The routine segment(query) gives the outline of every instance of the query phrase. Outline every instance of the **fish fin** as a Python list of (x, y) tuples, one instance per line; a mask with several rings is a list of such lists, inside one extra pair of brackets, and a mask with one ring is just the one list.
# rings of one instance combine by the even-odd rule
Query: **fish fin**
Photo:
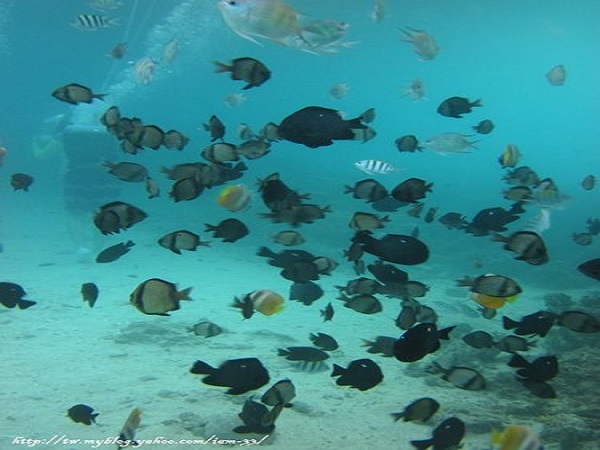
[(438, 331), (438, 335), (439, 339), (450, 340), (449, 333), (457, 327), (455, 326), (451, 326)]
[(177, 299), (180, 300), (192, 300), (189, 296), (189, 295), (193, 288), (191, 287), (190, 287), (178, 292), (177, 293)]
[(419, 450), (424, 450), (434, 445), (434, 443), (433, 439), (428, 439), (424, 440), (414, 440), (410, 441), (410, 442), (413, 446)]
[(513, 356), (507, 364), (508, 366), (513, 367), (525, 368), (529, 366), (529, 362), (524, 358), (521, 355), (515, 354)]
[(197, 360), (193, 365), (191, 369), (190, 370), (191, 373), (196, 374), (210, 374), (214, 373), (216, 369), (211, 366), (208, 364), (200, 360)]
[(503, 328), (508, 330), (511, 329), (516, 328), (519, 326), (519, 322), (515, 321), (511, 319), (506, 316), (503, 316), (502, 319), (503, 324)]
[(219, 73), (231, 71), (234, 68), (231, 66), (217, 61), (213, 61), (216, 67), (215, 70), (216, 73)]
[(38, 302), (27, 300), (22, 299), (17, 302), (17, 304), (18, 308), (22, 310), (30, 307), (35, 305)]
[(336, 364), (333, 364), (333, 368), (331, 376), (334, 377), (339, 376), (344, 374), (345, 370), (344, 368)]

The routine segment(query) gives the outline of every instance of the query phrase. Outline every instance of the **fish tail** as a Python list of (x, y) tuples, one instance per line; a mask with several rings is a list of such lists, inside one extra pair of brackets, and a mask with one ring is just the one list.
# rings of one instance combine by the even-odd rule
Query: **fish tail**
[(233, 67), (229, 65), (217, 61), (213, 61), (216, 67), (215, 70), (216, 73), (219, 73), (231, 71)]
[(180, 300), (192, 300), (189, 296), (193, 288), (191, 287), (189, 287), (177, 293), (177, 298)]
[(333, 364), (333, 368), (331, 376), (333, 377), (341, 375), (344, 373), (344, 368), (336, 364)]

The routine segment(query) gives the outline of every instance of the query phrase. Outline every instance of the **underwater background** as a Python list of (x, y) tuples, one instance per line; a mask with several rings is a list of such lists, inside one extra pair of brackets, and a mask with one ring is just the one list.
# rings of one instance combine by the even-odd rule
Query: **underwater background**
[[(466, 425), (463, 449), (490, 450), (492, 433), (514, 423), (527, 426), (547, 449), (599, 449), (599, 335), (555, 326), (522, 355), (528, 359), (556, 355), (561, 369), (551, 383), (557, 398), (541, 398), (526, 390), (507, 363), (511, 355), (493, 348), (476, 349), (465, 344), (460, 337), (478, 329), (498, 337), (510, 334), (503, 326), (503, 314), (515, 320), (544, 309), (559, 314), (573, 309), (600, 318), (599, 281), (576, 270), (580, 264), (599, 257), (599, 240), (588, 226), (599, 217), (599, 189), (581, 186), (587, 176), (599, 177), (600, 141), (596, 123), (600, 113), (600, 6), (596, 1), (523, 0), (387, 0), (383, 17), (373, 20), (373, 0), (297, 0), (288, 2), (302, 17), (350, 23), (341, 45), (324, 52), (310, 52), (262, 39), (258, 45), (238, 35), (226, 24), (214, 0), (128, 0), (96, 3), (109, 9), (99, 11), (83, 0), (0, 0), (0, 146), (6, 150), (0, 168), (0, 282), (20, 284), (36, 304), (26, 309), (3, 307), (0, 311), (4, 376), (1, 448), (24, 446), (16, 438), (49, 439), (55, 436), (93, 440), (116, 436), (133, 407), (144, 410), (135, 439), (166, 438), (172, 443), (142, 443), (145, 448), (194, 448), (204, 444), (176, 443), (179, 439), (243, 439), (249, 436), (233, 432), (245, 401), (254, 394), (255, 401), (276, 380), (291, 379), (297, 394), (263, 444), (278, 448), (411, 449), (410, 441), (430, 438), (433, 429), (448, 417), (459, 417)], [(367, 352), (362, 341), (405, 333), (394, 322), (405, 299), (379, 297), (384, 311), (365, 315), (344, 306), (338, 287), (362, 275), (344, 256), (356, 231), (347, 225), (357, 211), (389, 216), (390, 221), (373, 234), (417, 234), (431, 252), (425, 264), (397, 267), (429, 287), (419, 302), (436, 310), (439, 328), (456, 326), (441, 348), (419, 361), (409, 363)], [(269, 154), (247, 161), (242, 177), (205, 190), (194, 200), (174, 202), (169, 195), (173, 183), (160, 168), (204, 160), (199, 153), (212, 142), (204, 126), (214, 114), (226, 124), (225, 142), (241, 143), (236, 127), (243, 122), (256, 131), (309, 105), (330, 108), (351, 119), (374, 107), (376, 136), (366, 142), (339, 139), (330, 146), (311, 148), (286, 140), (272, 141)], [(446, 228), (437, 218), (454, 211), (470, 220), (484, 208), (510, 208), (513, 202), (503, 197), (508, 171), (497, 162), (510, 143), (523, 155), (518, 165), (531, 167), (542, 179), (551, 178), (560, 191), (560, 202), (544, 206), (531, 201), (503, 235), (533, 226), (541, 205), (550, 210), (550, 227), (540, 231), (550, 258), (544, 265), (529, 265), (489, 237)], [(256, 253), (262, 245), (278, 253), (287, 249), (272, 242), (273, 234), (293, 228), (306, 238), (298, 248), (336, 261), (340, 265), (317, 281), (325, 294), (309, 306), (288, 298), (292, 282)], [(165, 130), (176, 129), (190, 139), (183, 151), (143, 149), (134, 155), (123, 152), (99, 120), (110, 106)], [(332, 210), (322, 219), (295, 228), (268, 220), (257, 182), (276, 172), (291, 189), (310, 196), (310, 202)], [(258, 358), (270, 372), (270, 384), (238, 396), (206, 384), (188, 370), (197, 359), (214, 366), (235, 358)], [(420, 216), (407, 214), (413, 204), (382, 212), (344, 192), (346, 187), (372, 177), (389, 189), (412, 176), (434, 184)], [(496, 273), (517, 280), (523, 292), (490, 319), (483, 318), (468, 289), (457, 286), (456, 279)], [(138, 284), (152, 278), (167, 280), (181, 289), (192, 287), (191, 299), (167, 317), (144, 314), (128, 303)], [(280, 348), (310, 345), (310, 332), (333, 335), (341, 347), (330, 354), (326, 370), (306, 370), (277, 355)], [(400, 152), (394, 143), (400, 136), (415, 135), (421, 141), (446, 132), (462, 133), (477, 143), (470, 153)], [(104, 236), (93, 223), (94, 213), (113, 200), (127, 202), (149, 214), (146, 220), (120, 233)], [(365, 392), (336, 384), (330, 369), (367, 357), (380, 365), (385, 379)], [(227, 73), (215, 73), (214, 61), (227, 62), (249, 56), (265, 64), (273, 74), (264, 84), (247, 90)], [(256, 314), (246, 320), (232, 304), (234, 299), (265, 288), (285, 297), (284, 309), (273, 315)], [(107, 172), (104, 161), (142, 163), (162, 190), (159, 197), (149, 198), (142, 184), (122, 182)], [(468, 367), (486, 376), (485, 390), (461, 390), (431, 371), (434, 360), (444, 367)], [(442, 407), (427, 423), (395, 421), (389, 416), (424, 396), (435, 398)], [(190, 230), (212, 244), (179, 255), (159, 246), (157, 239), (176, 230)], [(231, 216), (245, 222), (250, 234), (234, 243), (222, 242), (203, 230)], [(216, 202), (223, 187), (243, 183), (252, 192), (249, 208), (230, 213)], [(49, 95), (58, 87), (75, 82), (107, 97), (71, 106)], [(460, 119), (437, 114), (438, 104), (452, 96), (481, 99), (482, 105)], [(431, 60), (419, 59), (402, 28), (429, 32), (440, 48)], [(68, 24), (82, 14), (118, 17), (117, 25), (95, 30), (78, 29)], [(105, 265), (94, 261), (100, 250), (130, 240), (136, 243), (129, 253)], [(69, 419), (67, 410), (77, 404), (91, 405), (100, 415), (90, 427)], [(398, 169), (388, 174), (364, 174), (354, 164), (360, 160), (383, 160)], [(155, 62), (152, 79), (145, 85), (135, 75), (135, 63), (146, 57)], [(222, 334), (205, 338), (189, 330), (200, 321), (212, 321), (224, 329)], [(81, 301), (81, 284), (93, 281), (101, 292), (93, 308)], [(558, 64), (567, 69), (564, 85), (552, 85), (545, 75)], [(35, 179), (26, 191), (10, 185), (12, 174), (26, 173)], [(422, 80), (426, 95), (418, 101), (405, 93), (414, 79)], [(477, 134), (472, 128), (486, 118), (496, 125), (490, 134)], [(164, 48), (176, 38), (179, 47), (169, 63), (164, 60)], [(61, 449), (95, 448), (91, 443), (63, 441)], [(110, 57), (111, 49), (125, 41), (128, 49), (121, 59)], [(332, 321), (324, 321), (320, 312), (331, 302), (336, 312)], [(344, 82), (348, 94), (334, 99), (329, 89)], [(230, 93), (245, 96), (239, 105), (225, 104)], [(436, 221), (424, 222), (427, 209), (437, 207)], [(589, 234), (584, 246), (573, 234)]]

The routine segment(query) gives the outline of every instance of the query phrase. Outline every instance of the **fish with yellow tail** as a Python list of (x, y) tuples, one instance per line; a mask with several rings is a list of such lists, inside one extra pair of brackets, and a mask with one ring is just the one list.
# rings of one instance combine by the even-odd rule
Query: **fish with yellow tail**
[(491, 444), (498, 450), (543, 450), (543, 447), (536, 433), (528, 427), (520, 425), (509, 425), (502, 431), (492, 431)]
[(242, 299), (235, 297), (234, 302), (231, 306), (240, 309), (244, 318), (249, 319), (256, 311), (268, 316), (273, 315), (281, 311), (283, 308), (284, 299), (281, 295), (273, 291), (265, 289), (261, 289), (248, 293)]
[(288, 46), (300, 36), (301, 28), (298, 22), (298, 13), (290, 6), (280, 0), (219, 0), (217, 6), (224, 20), (231, 30), (242, 37), (258, 44), (257, 37), (269, 40)]
[(216, 201), (221, 206), (231, 212), (239, 212), (245, 210), (250, 206), (251, 198), (251, 194), (246, 185), (241, 184), (225, 187), (219, 194)]

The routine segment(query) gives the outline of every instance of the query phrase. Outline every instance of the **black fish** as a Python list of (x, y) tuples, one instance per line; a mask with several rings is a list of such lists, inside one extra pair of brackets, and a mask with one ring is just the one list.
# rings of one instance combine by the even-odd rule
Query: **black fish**
[(249, 234), (249, 230), (245, 224), (237, 219), (231, 218), (222, 221), (216, 225), (205, 224), (207, 232), (213, 232), (213, 237), (220, 238), (225, 242), (233, 243)]
[(225, 134), (226, 127), (223, 123), (216, 115), (212, 115), (209, 119), (208, 124), (203, 125), (204, 129), (210, 133), (211, 137), (211, 141), (222, 140)]
[(349, 386), (358, 389), (362, 391), (370, 389), (380, 383), (383, 379), (383, 374), (380, 368), (375, 362), (370, 359), (361, 359), (352, 361), (348, 367), (344, 368), (336, 364), (333, 365), (332, 377), (339, 377), (336, 382), (337, 385), (342, 386)]
[(337, 342), (332, 336), (322, 333), (311, 333), (309, 338), (313, 344), (323, 350), (328, 351), (333, 351), (339, 348), (339, 344)]
[(552, 386), (547, 383), (523, 378), (517, 378), (518, 381), (530, 392), (534, 395), (540, 398), (555, 398), (558, 396)]
[(295, 300), (300, 302), (307, 306), (310, 305), (324, 295), (323, 289), (317, 284), (312, 281), (300, 282), (295, 281), (291, 286), (289, 296), (290, 300)]
[(357, 232), (351, 241), (361, 244), (363, 250), (386, 261), (399, 264), (410, 265), (416, 265), (427, 261), (429, 254), (429, 249), (423, 242), (413, 237), (406, 235), (387, 234), (383, 238), (379, 239), (374, 238), (369, 232)]
[(577, 268), (581, 273), (587, 276), (596, 280), (600, 281), (600, 258), (595, 258), (597, 259), (592, 259), (580, 264)]
[(423, 397), (411, 403), (401, 413), (390, 413), (396, 422), (400, 419), (404, 421), (413, 421), (426, 422), (436, 413), (440, 406), (439, 402), (432, 398), (428, 397)]
[(487, 119), (480, 121), (477, 125), (472, 127), (477, 133), (482, 134), (488, 134), (492, 132), (494, 128), (494, 124), (491, 120)]
[(520, 368), (517, 371), (517, 375), (528, 380), (542, 382), (549, 381), (557, 375), (559, 370), (558, 361), (555, 356), (538, 357), (532, 362), (527, 361), (525, 358), (517, 354), (515, 354), (507, 364), (511, 367)]
[(419, 450), (424, 450), (432, 446), (434, 450), (454, 450), (460, 448), (460, 444), (464, 436), (466, 428), (463, 421), (455, 417), (452, 417), (445, 420), (433, 430), (431, 439), (422, 440), (413, 440), (409, 442)]
[(11, 175), (11, 179), (10, 183), (14, 190), (21, 190), (28, 191), (35, 179), (31, 176), (23, 173), (16, 173)]
[(416, 136), (412, 135), (405, 135), (395, 140), (395, 145), (399, 152), (410, 152), (421, 151), (422, 149)]
[(394, 345), (394, 355), (399, 361), (406, 362), (412, 362), (420, 360), (428, 354), (437, 351), (440, 347), (439, 339), (449, 340), (449, 333), (456, 327), (452, 326), (438, 331), (437, 324), (431, 323), (420, 323), (407, 330), (404, 334), (397, 339)]
[(130, 251), (130, 249), (136, 244), (131, 241), (127, 241), (109, 247), (101, 251), (97, 256), (95, 261), (98, 263), (107, 263), (115, 261)]
[(92, 412), (95, 410), (91, 407), (83, 404), (77, 404), (70, 408), (67, 412), (68, 416), (76, 423), (82, 423), (88, 425), (95, 423), (95, 418), (100, 414)]
[(302, 195), (288, 187), (280, 178), (279, 173), (272, 173), (264, 179), (259, 180), (259, 192), (264, 203), (272, 212), (276, 212), (282, 210), (301, 205), (303, 199), (307, 199), (308, 195)]
[(317, 266), (311, 261), (294, 261), (284, 268), (280, 273), (283, 278), (300, 283), (307, 283), (312, 280), (319, 280), (319, 271)]
[(326, 306), (326, 307), (321, 310), (320, 311), (321, 317), (323, 317), (323, 321), (331, 321), (334, 315), (334, 310), (330, 301)]
[(88, 303), (90, 307), (94, 306), (97, 300), (99, 294), (99, 290), (95, 283), (84, 283), (81, 287), (81, 292), (83, 301)]
[(257, 389), (263, 386), (269, 382), (269, 375), (266, 369), (258, 359), (254, 358), (240, 358), (226, 361), (217, 368), (214, 368), (204, 362), (199, 360), (195, 362), (190, 372), (196, 374), (209, 374), (201, 380), (206, 384), (216, 386), (228, 387), (227, 393), (234, 395), (242, 394), (251, 390)]
[(519, 219), (519, 215), (524, 212), (523, 208), (518, 204), (514, 204), (511, 208), (507, 210), (501, 207), (497, 207), (484, 209), (478, 212), (466, 228), (466, 232), (479, 236), (488, 235), (490, 231), (505, 231), (507, 224)]
[(399, 202), (415, 203), (419, 200), (425, 197), (427, 193), (432, 191), (433, 183), (428, 183), (422, 179), (414, 178), (410, 178), (398, 184), (391, 192), (391, 196)]
[(244, 319), (248, 319), (252, 317), (255, 312), (254, 304), (250, 295), (247, 295), (242, 298), (234, 297), (234, 303), (230, 306), (237, 308), (241, 310), (242, 315)]
[(237, 433), (255, 433), (268, 435), (274, 431), (275, 427), (274, 421), (278, 417), (280, 410), (281, 412), (282, 405), (277, 405), (271, 410), (261, 403), (254, 401), (251, 396), (245, 402), (241, 411), (238, 415), (245, 425), (239, 426), (234, 428), (233, 431)]
[(278, 349), (278, 355), (283, 356), (290, 361), (305, 361), (312, 362), (323, 361), (329, 358), (328, 354), (322, 350), (314, 347), (290, 347), (283, 349)]
[(409, 276), (406, 272), (401, 270), (390, 264), (386, 264), (379, 260), (372, 264), (367, 266), (368, 271), (381, 283), (386, 284), (395, 283), (404, 284), (408, 282)]
[(17, 307), (20, 309), (26, 309), (36, 304), (38, 302), (23, 299), (27, 294), (23, 288), (19, 285), (14, 283), (6, 282), (0, 282), (0, 303), (4, 306), (8, 308), (12, 308)]
[(523, 317), (519, 322), (511, 319), (504, 315), (502, 319), (504, 329), (510, 330), (514, 329), (515, 334), (520, 336), (527, 335), (537, 335), (544, 338), (556, 321), (556, 317), (554, 314), (544, 311), (539, 311)]
[(448, 117), (458, 118), (462, 118), (462, 115), (471, 112), (473, 107), (478, 107), (482, 106), (481, 102), (482, 101), (478, 100), (471, 102), (466, 98), (454, 96), (449, 98), (445, 100), (438, 106), (437, 111), (439, 114)]
[(363, 117), (359, 117), (349, 120), (344, 120), (338, 111), (331, 109), (315, 106), (308, 106), (294, 113), (283, 119), (278, 128), (278, 133), (281, 138), (313, 148), (324, 146), (332, 145), (334, 140), (352, 140), (355, 138), (354, 129), (364, 129), (368, 127), (361, 123)]

